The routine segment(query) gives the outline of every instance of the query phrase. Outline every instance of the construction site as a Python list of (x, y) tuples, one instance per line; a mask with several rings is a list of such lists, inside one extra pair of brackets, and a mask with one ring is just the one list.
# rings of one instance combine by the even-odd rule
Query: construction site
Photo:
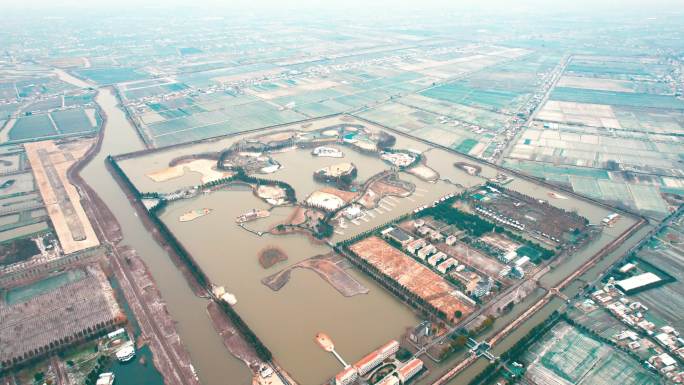
[(29, 284), (4, 291), (0, 306), (0, 362), (2, 371), (32, 359), (45, 356), (51, 352), (86, 339), (125, 321), (126, 317), (117, 302), (112, 289), (102, 269), (96, 266), (89, 266), (83, 269), (68, 270)]
[(349, 246), (350, 250), (358, 256), (365, 260), (395, 282), (431, 305), (438, 311), (443, 313), (448, 320), (454, 320), (458, 311), (463, 317), (474, 311), (473, 307), (455, 295), (456, 290), (444, 279), (429, 269), (395, 248), (379, 237), (372, 236)]

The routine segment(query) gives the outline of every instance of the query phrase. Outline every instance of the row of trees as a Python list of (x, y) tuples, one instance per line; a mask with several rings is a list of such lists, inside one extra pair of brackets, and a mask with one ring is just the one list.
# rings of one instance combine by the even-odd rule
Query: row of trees
[(85, 381), (85, 385), (92, 385), (96, 384), (98, 378), (100, 373), (104, 372), (108, 365), (111, 358), (107, 355), (102, 355), (98, 357), (97, 362), (93, 369), (87, 374)]
[[(207, 290), (211, 290), (211, 284), (208, 278), (186, 249), (182, 245), (159, 217), (158, 214), (168, 205), (168, 201), (161, 199), (158, 205), (148, 211), (148, 217), (157, 228), (160, 234), (190, 272), (198, 285)], [(269, 362), (272, 360), (272, 354), (232, 307), (224, 301), (216, 300), (221, 309), (231, 320), (235, 326), (248, 343), (253, 346), (259, 358), (264, 361)], [(111, 156), (107, 158), (112, 167), (134, 195), (139, 200), (142, 195), (132, 183)], [(228, 182), (226, 181), (214, 181), (218, 184)]]
[[(496, 225), (476, 215), (464, 212), (452, 206), (453, 202), (459, 197), (453, 197), (432, 207), (429, 207), (419, 213), (419, 217), (430, 216), (436, 219), (458, 227), (464, 230), (473, 237), (478, 238), (487, 233), (494, 232), (505, 235), (511, 239), (537, 250), (540, 254), (541, 259), (546, 260), (551, 258), (555, 255), (554, 251), (544, 248), (538, 244), (508, 230), (501, 226)], [(474, 241), (473, 243), (474, 248), (478, 246)]]
[(168, 205), (168, 201), (162, 199), (156, 206), (148, 211), (149, 215), (148, 216), (149, 218), (157, 228), (160, 234), (178, 257), (183, 264), (188, 268), (188, 270), (196, 281), (199, 286), (207, 290), (210, 290), (210, 283), (209, 279), (182, 244), (177, 239), (173, 233), (168, 228), (165, 224), (159, 217), (157, 213), (163, 210)]
[(479, 216), (467, 213), (452, 207), (451, 200), (447, 200), (436, 205), (428, 208), (420, 212), (420, 216), (431, 216), (436, 219), (463, 229), (469, 234), (475, 237), (479, 237), (487, 233), (494, 231), (495, 225), (490, 222), (483, 219)]
[(468, 385), (478, 385), (489, 384), (501, 374), (501, 362), (506, 362), (513, 359), (519, 361), (525, 350), (547, 332), (561, 319), (561, 315), (555, 310), (551, 315), (540, 324), (534, 327), (523, 337), (519, 340), (509, 349), (500, 356), (499, 360), (489, 365), (469, 382)]
[(236, 173), (233, 177), (234, 180), (238, 180), (246, 183), (260, 185), (266, 185), (275, 186), (280, 188), (284, 190), (286, 194), (286, 200), (293, 203), (297, 201), (295, 191), (293, 187), (287, 183), (282, 181), (265, 179), (252, 176), (248, 175), (243, 168), (236, 168), (235, 171)]
[(263, 361), (268, 362), (272, 361), (272, 354), (269, 350), (249, 327), (234, 309), (233, 307), (224, 301), (217, 301), (221, 309), (231, 320), (234, 325), (249, 344), (254, 347), (258, 357)]

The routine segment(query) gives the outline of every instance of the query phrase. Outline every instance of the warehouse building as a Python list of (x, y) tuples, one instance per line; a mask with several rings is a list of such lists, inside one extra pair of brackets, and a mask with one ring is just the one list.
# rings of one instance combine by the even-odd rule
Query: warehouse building
[(615, 286), (620, 290), (626, 294), (633, 294), (656, 286), (660, 284), (662, 280), (659, 276), (651, 272), (647, 272), (642, 274), (636, 275), (632, 277), (615, 282)]

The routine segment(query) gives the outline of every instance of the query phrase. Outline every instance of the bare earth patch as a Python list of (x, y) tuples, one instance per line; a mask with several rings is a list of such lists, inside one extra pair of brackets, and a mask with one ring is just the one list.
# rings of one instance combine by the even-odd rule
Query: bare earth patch
[(321, 255), (310, 258), (288, 267), (274, 274), (264, 278), (261, 282), (273, 290), (278, 291), (289, 282), (291, 271), (298, 268), (302, 268), (311, 270), (315, 272), (345, 297), (349, 297), (361, 294), (367, 294), (369, 290), (354, 278), (346, 271), (350, 266), (346, 260), (338, 254), (330, 253), (331, 254)]
[(202, 175), (201, 179), (201, 183), (206, 183), (223, 178), (231, 176), (232, 173), (220, 171), (216, 169), (216, 161), (208, 159), (195, 159), (193, 160), (188, 160), (180, 164), (161, 170), (146, 174), (146, 176), (156, 182), (162, 182), (178, 178), (185, 175), (186, 171), (196, 172)]

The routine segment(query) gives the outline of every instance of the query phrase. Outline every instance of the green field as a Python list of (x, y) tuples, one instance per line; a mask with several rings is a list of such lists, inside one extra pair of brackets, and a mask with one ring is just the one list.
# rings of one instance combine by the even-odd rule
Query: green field
[(467, 154), (478, 144), (478, 141), (473, 139), (467, 138), (460, 142), (459, 146), (454, 147), (454, 151), (455, 150), (462, 153)]
[(656, 76), (666, 71), (663, 65), (641, 63), (637, 60), (627, 61), (608, 61), (580, 60), (574, 59), (568, 66), (566, 70), (568, 72), (578, 74), (586, 74), (597, 75), (603, 77), (624, 78), (637, 76), (642, 77)]
[(189, 115), (186, 113), (181, 117), (149, 125), (151, 135), (159, 146), (191, 141), (259, 128), (292, 122), (305, 119), (305, 116), (290, 110), (280, 111), (273, 106), (263, 102), (254, 102), (219, 110), (202, 112)]
[(71, 270), (66, 272), (56, 275), (47, 278), (30, 284), (29, 285), (13, 288), (6, 292), (5, 298), (8, 304), (12, 305), (17, 303), (24, 302), (32, 298), (51, 291), (67, 284), (81, 279), (85, 276), (85, 272), (81, 270)]
[(75, 71), (78, 76), (89, 79), (99, 84), (104, 85), (144, 79), (148, 76), (139, 72), (132, 68), (124, 68), (109, 68), (87, 69), (82, 69)]
[(684, 110), (684, 101), (677, 99), (673, 96), (636, 93), (630, 93), (592, 90), (561, 87), (554, 89), (551, 95), (551, 100), (560, 101), (599, 104), (622, 106), (670, 109)]
[(69, 110), (57, 111), (50, 113), (61, 134), (66, 134), (84, 132), (95, 130), (85, 112), (81, 109), (73, 109)]
[(475, 106), (488, 109), (500, 110), (509, 107), (520, 94), (516, 92), (501, 90), (491, 90), (475, 89), (459, 83), (455, 83), (435, 87), (422, 92), (421, 95), (435, 99), (471, 106)]
[(33, 115), (27, 116), (18, 119), (9, 133), (9, 140), (24, 140), (50, 136), (57, 135), (57, 132), (52, 123), (47, 115)]
[[(556, 325), (536, 343), (531, 347), (523, 361), (530, 360), (535, 360), (528, 368), (526, 377), (537, 383), (564, 383), (600, 385), (620, 384), (625, 385), (655, 385), (661, 383), (657, 375), (642, 367), (640, 362), (614, 347), (599, 340), (592, 334), (578, 329), (562, 321)], [(593, 325), (588, 327), (593, 330)]]
[(158, 85), (134, 89), (132, 90), (126, 90), (124, 94), (126, 98), (131, 100), (136, 99), (174, 92), (183, 90), (187, 88), (187, 86), (181, 83), (172, 83), (170, 84)]

